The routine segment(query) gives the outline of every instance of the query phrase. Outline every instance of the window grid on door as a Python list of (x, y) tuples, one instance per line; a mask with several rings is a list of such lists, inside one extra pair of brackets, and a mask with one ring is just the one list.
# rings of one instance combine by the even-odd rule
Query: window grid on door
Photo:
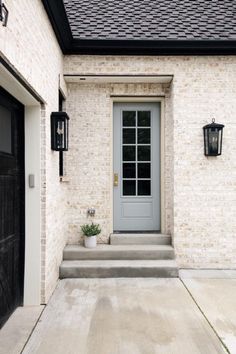
[(151, 122), (151, 111), (129, 111), (127, 110), (122, 112), (122, 196), (151, 196)]

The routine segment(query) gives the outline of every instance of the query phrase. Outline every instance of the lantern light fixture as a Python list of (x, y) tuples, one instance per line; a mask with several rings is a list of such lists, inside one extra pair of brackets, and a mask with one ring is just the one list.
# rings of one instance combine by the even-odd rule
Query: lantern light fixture
[(8, 10), (2, 0), (0, 0), (0, 20), (5, 28), (7, 26), (8, 18), (8, 14), (9, 14)]
[(204, 150), (205, 156), (218, 156), (222, 154), (222, 145), (223, 131), (224, 125), (216, 123), (215, 124), (215, 119), (212, 119), (212, 123), (208, 124), (203, 127), (204, 141)]
[(51, 149), (57, 151), (68, 151), (68, 145), (69, 125), (69, 117), (66, 112), (60, 112), (62, 111), (58, 112), (52, 112), (51, 115)]

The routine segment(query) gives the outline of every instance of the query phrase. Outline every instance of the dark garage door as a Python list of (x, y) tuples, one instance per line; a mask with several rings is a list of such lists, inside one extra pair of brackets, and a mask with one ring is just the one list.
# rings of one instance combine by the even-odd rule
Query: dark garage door
[(0, 87), (0, 328), (15, 309), (18, 306), (22, 304), (23, 294), (24, 254), (24, 171), (24, 110), (23, 106), (8, 94)]

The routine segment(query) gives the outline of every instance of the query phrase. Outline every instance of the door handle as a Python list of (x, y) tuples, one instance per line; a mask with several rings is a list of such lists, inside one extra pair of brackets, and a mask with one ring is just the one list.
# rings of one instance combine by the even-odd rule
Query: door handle
[(118, 173), (114, 173), (114, 187), (118, 187), (118, 184), (119, 180)]

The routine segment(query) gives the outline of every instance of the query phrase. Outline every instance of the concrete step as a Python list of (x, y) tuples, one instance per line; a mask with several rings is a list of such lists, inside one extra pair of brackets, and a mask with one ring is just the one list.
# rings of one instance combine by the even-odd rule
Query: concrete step
[(171, 243), (171, 236), (156, 233), (152, 234), (146, 233), (148, 234), (134, 234), (129, 234), (121, 233), (119, 234), (111, 234), (110, 237), (110, 244), (113, 245), (129, 245), (133, 244), (140, 245), (140, 244), (145, 245), (170, 245)]
[(87, 261), (83, 260), (81, 261), (63, 261), (60, 267), (60, 278), (102, 278), (135, 277), (150, 277), (167, 278), (178, 277), (178, 270), (176, 262), (173, 260), (104, 260), (91, 260)]
[(69, 245), (65, 247), (63, 254), (63, 259), (66, 260), (153, 260), (174, 259), (174, 250), (172, 246), (168, 245), (97, 245), (97, 247), (93, 249), (88, 249), (82, 246), (76, 245)]

